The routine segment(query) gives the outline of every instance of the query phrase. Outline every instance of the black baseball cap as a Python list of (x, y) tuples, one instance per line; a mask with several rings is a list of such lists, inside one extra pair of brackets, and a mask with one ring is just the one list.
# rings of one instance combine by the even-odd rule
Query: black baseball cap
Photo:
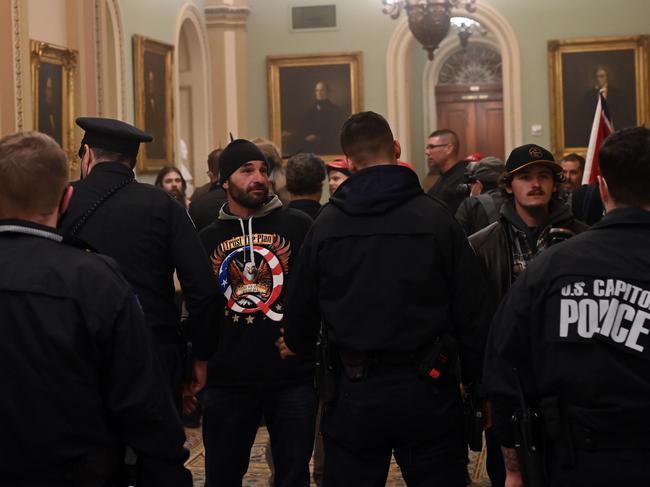
[(82, 149), (85, 144), (92, 148), (104, 149), (110, 151), (115, 152), (129, 156), (136, 156), (141, 142), (150, 142), (154, 139), (151, 135), (129, 124), (119, 120), (106, 118), (88, 117), (80, 117), (76, 119), (76, 124), (83, 129), (85, 133), (80, 145), (80, 158), (83, 153)]
[(507, 172), (511, 174), (530, 166), (536, 164), (544, 165), (554, 172), (561, 172), (562, 168), (555, 160), (551, 152), (541, 146), (534, 144), (527, 144), (515, 148), (510, 154), (506, 162), (505, 168)]

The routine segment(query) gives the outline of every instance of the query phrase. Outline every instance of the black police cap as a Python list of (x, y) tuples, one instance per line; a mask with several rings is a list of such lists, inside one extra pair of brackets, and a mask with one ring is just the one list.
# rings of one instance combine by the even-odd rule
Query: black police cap
[(82, 149), (85, 143), (92, 148), (97, 148), (119, 153), (129, 156), (136, 156), (141, 142), (151, 142), (154, 137), (127, 123), (114, 119), (91, 117), (80, 117), (76, 119), (76, 124), (86, 132), (81, 142), (80, 155), (82, 154)]

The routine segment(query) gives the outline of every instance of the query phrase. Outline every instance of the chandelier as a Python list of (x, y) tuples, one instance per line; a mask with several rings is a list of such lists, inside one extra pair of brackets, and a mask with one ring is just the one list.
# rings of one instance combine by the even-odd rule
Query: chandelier
[(429, 60), (433, 59), (435, 50), (448, 33), (450, 28), (451, 10), (463, 4), (466, 10), (471, 13), (476, 11), (475, 0), (382, 0), (384, 13), (395, 19), (399, 17), (403, 8), (408, 16), (409, 27), (414, 36), (422, 45), (427, 52)]

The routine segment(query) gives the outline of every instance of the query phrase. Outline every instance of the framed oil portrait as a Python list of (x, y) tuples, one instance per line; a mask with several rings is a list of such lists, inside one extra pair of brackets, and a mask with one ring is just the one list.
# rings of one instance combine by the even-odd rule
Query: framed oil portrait
[(64, 150), (71, 161), (76, 161), (75, 155), (77, 149), (74, 145), (73, 135), (74, 127), (74, 74), (78, 56), (77, 51), (39, 41), (33, 40), (30, 42), (31, 56), (31, 69), (33, 108), (33, 120), (35, 129), (52, 137)]
[(133, 40), (135, 115), (135, 125), (153, 136), (153, 141), (142, 145), (138, 155), (137, 167), (140, 172), (147, 173), (158, 172), (162, 167), (173, 165), (173, 110), (172, 87), (173, 46), (138, 35), (134, 35)]
[(603, 92), (615, 130), (645, 124), (650, 121), (648, 78), (648, 35), (637, 36), (610, 37), (549, 41), (548, 46), (549, 78), (552, 149), (558, 157), (571, 152), (586, 153), (599, 93)]
[(351, 114), (362, 110), (362, 93), (361, 52), (293, 56), (267, 56), (268, 91), (269, 101), (269, 124), (271, 128), (271, 138), (281, 149), (283, 156), (289, 156), (299, 152), (314, 152), (328, 161), (341, 154), (339, 138), (340, 129), (343, 123)]

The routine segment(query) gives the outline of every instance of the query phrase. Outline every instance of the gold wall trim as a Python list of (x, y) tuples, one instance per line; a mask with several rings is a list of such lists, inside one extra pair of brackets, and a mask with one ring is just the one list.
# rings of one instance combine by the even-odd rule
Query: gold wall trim
[(13, 37), (14, 63), (14, 74), (15, 78), (14, 82), (15, 98), (15, 116), (16, 130), (19, 132), (25, 130), (23, 113), (24, 107), (23, 101), (24, 93), (22, 66), (22, 53), (21, 30), (21, 15), (20, 0), (12, 0)]

